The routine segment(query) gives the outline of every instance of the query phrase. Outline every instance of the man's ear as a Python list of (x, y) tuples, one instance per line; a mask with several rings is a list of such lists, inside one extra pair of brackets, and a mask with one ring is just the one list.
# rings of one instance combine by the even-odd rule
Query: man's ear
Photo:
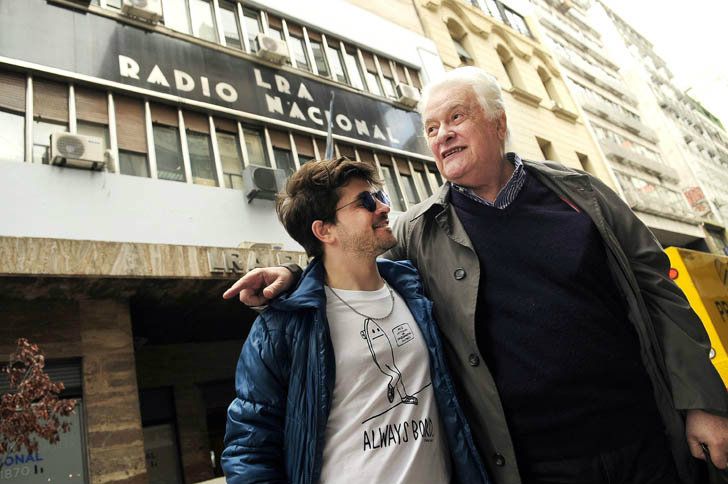
[(507, 119), (505, 111), (501, 111), (496, 118), (496, 129), (497, 135), (500, 140), (505, 141), (507, 133)]
[(311, 226), (311, 230), (315, 237), (319, 240), (324, 244), (331, 243), (335, 240), (335, 236), (332, 230), (335, 224), (324, 222), (321, 220), (315, 220)]

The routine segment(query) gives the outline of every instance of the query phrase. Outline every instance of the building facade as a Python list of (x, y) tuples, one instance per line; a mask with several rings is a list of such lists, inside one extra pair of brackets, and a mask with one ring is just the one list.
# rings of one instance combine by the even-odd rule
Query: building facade
[(369, 9), (407, 28), (416, 28), (417, 23), (413, 19), (419, 20), (419, 31), (435, 43), (443, 63), (448, 70), (464, 65), (475, 65), (494, 75), (503, 89), (511, 137), (508, 148), (529, 159), (551, 159), (572, 167), (585, 170), (599, 177), (611, 186), (616, 186), (594, 138), (590, 135), (559, 66), (548, 47), (542, 43), (529, 18), (524, 16), (519, 3), (494, 0), (419, 0), (412, 2), (369, 2), (354, 0), (356, 4)]
[(328, 110), (331, 114), (335, 152), (376, 165), (392, 197), (394, 211), (399, 213), (435, 191), (442, 182), (424, 142), (419, 115), (412, 109), (422, 84), (443, 69), (435, 45), (425, 37), (350, 4), (321, 0), (307, 2), (196, 0), (100, 0), (90, 1), (30, 0), (26, 2), (0, 2), (0, 352), (10, 354), (18, 337), (27, 337), (45, 349), (50, 373), (68, 383), (66, 394), (81, 401), (71, 433), (63, 435), (59, 446), (43, 446), (35, 456), (13, 455), (2, 469), (4, 480), (19, 483), (66, 477), (69, 482), (199, 482), (219, 476), (226, 407), (234, 396), (233, 378), (237, 356), (256, 314), (239, 303), (220, 299), (225, 287), (254, 266), (307, 261), (299, 246), (279, 226), (270, 197), (290, 173), (309, 160), (324, 156)]
[(691, 176), (680, 172), (674, 160), (662, 148), (659, 135), (647, 114), (644, 97), (625, 81), (621, 63), (617, 59), (611, 45), (606, 45), (603, 36), (603, 23), (598, 20), (597, 5), (590, 0), (529, 0), (532, 7), (532, 14), (538, 18), (544, 42), (550, 45), (565, 73), (578, 102), (617, 182), (617, 190), (664, 246), (674, 245), (702, 250), (706, 250), (703, 214), (693, 209), (683, 193), (683, 185), (694, 183)]
[(673, 75), (664, 60), (656, 53), (652, 44), (616, 13), (600, 2), (595, 5), (596, 14), (601, 17), (605, 37), (610, 40), (611, 50), (620, 56), (621, 71), (627, 84), (640, 95), (642, 111), (648, 123), (657, 130), (661, 150), (679, 173), (682, 190), (693, 210), (702, 218), (707, 248), (712, 252), (724, 254), (728, 245), (725, 232), (728, 219), (728, 135), (720, 121), (705, 108), (676, 85)]

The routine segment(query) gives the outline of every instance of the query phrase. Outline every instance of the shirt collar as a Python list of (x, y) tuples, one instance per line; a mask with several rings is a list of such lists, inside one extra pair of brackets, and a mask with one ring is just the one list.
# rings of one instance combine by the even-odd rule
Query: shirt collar
[(513, 202), (523, 186), (525, 179), (525, 171), (523, 163), (519, 156), (513, 152), (509, 152), (505, 154), (506, 160), (513, 164), (515, 168), (509, 180), (499, 192), (493, 203), (484, 199), (476, 194), (472, 189), (450, 182), (448, 182), (451, 187), (461, 193), (475, 201), (484, 205), (502, 209), (506, 208)]

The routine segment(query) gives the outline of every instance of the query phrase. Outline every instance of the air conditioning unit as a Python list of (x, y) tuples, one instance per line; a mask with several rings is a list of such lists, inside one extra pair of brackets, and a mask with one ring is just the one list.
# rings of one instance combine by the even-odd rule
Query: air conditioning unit
[(398, 102), (407, 106), (414, 107), (416, 106), (420, 99), (420, 94), (418, 89), (407, 84), (401, 83), (396, 84), (396, 93)]
[(121, 11), (125, 15), (152, 23), (157, 23), (162, 17), (162, 7), (161, 0), (123, 0)]
[(249, 203), (255, 198), (275, 200), (276, 195), (284, 189), (286, 181), (286, 176), (283, 170), (266, 167), (256, 166), (247, 166), (243, 172), (243, 188)]
[(53, 165), (67, 166), (95, 170), (102, 170), (106, 163), (106, 157), (102, 138), (79, 135), (63, 132), (51, 133), (50, 156), (51, 161)]
[(281, 64), (285, 62), (289, 57), (289, 55), (286, 43), (283, 41), (267, 35), (263, 33), (259, 33), (256, 38), (258, 46), (258, 55), (263, 58), (276, 63)]

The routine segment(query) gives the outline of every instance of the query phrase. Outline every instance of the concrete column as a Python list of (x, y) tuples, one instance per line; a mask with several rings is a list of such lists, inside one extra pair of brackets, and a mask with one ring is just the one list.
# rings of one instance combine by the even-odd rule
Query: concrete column
[(175, 404), (177, 416), (177, 426), (179, 434), (180, 450), (184, 472), (186, 482), (196, 482), (208, 480), (214, 478), (210, 455), (210, 445), (207, 427), (207, 417), (202, 393), (199, 387), (193, 383), (175, 384), (174, 389)]
[(84, 300), (79, 302), (79, 317), (81, 324), (81, 341), (83, 348), (83, 378), (85, 405), (87, 421), (89, 475), (91, 484), (111, 483), (144, 484), (148, 482), (146, 468), (143, 437), (136, 374), (131, 322), (128, 303), (114, 300)]

